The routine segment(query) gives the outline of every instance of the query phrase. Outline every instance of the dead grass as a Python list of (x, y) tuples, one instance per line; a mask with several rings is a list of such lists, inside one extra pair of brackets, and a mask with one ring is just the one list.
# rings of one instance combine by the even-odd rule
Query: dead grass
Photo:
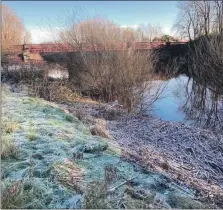
[(18, 152), (18, 148), (15, 144), (12, 134), (19, 129), (20, 129), (20, 127), (18, 123), (14, 121), (10, 121), (9, 118), (5, 117), (2, 117), (2, 128), (1, 126), (2, 132), (2, 140), (1, 138), (2, 143), (1, 154), (1, 158), (3, 158), (3, 159), (15, 156)]
[(96, 124), (90, 127), (90, 131), (92, 135), (96, 135), (104, 138), (112, 139), (112, 138), (109, 133), (105, 127), (99, 124)]
[[(181, 181), (185, 183), (193, 189), (196, 190), (201, 200), (221, 206), (223, 199), (223, 191), (218, 185), (210, 183), (204, 180), (198, 178), (194, 175), (193, 168), (189, 166), (182, 165), (173, 160), (169, 158), (163, 153), (157, 152), (150, 148), (146, 148), (141, 150), (137, 153), (133, 151), (128, 150), (128, 151), (122, 153), (123, 158), (136, 162), (147, 169), (151, 170), (155, 172), (159, 172), (167, 176), (176, 181)], [(191, 205), (195, 205), (197, 207), (199, 203), (193, 202), (189, 199), (185, 198), (186, 199), (181, 201), (185, 203), (183, 204), (188, 207)], [(176, 209), (181, 204), (176, 201)], [(179, 185), (178, 188), (184, 190)], [(213, 205), (214, 209), (217, 207)]]
[(75, 109), (73, 113), (80, 121), (84, 121), (86, 117), (86, 114), (83, 110), (79, 109)]
[(53, 173), (58, 181), (63, 185), (71, 189), (81, 193), (83, 192), (82, 181), (83, 181), (84, 171), (78, 165), (71, 161), (67, 159), (62, 163), (58, 163), (53, 165)]
[(38, 136), (35, 132), (28, 132), (27, 135), (27, 137), (29, 141), (33, 141), (37, 140)]
[(6, 117), (2, 117), (2, 133), (5, 134), (3, 133), (8, 134), (13, 133), (18, 130), (20, 129), (20, 127), (18, 123), (14, 121), (8, 120), (10, 119)]
[(19, 150), (17, 146), (16, 146), (14, 141), (12, 137), (8, 135), (3, 135), (1, 140), (2, 140), (1, 156), (2, 159), (5, 159), (11, 157), (16, 156)]

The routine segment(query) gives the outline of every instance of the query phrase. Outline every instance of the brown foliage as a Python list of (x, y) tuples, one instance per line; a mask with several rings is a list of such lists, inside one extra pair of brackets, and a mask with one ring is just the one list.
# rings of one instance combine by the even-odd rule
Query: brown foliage
[[(155, 58), (154, 54), (151, 52), (137, 52), (130, 49), (128, 50), (113, 51), (115, 45), (116, 46), (124, 41), (134, 39), (128, 39), (128, 35), (124, 36), (122, 32), (123, 29), (109, 21), (100, 19), (94, 19), (92, 20), (84, 21), (74, 24), (69, 28), (61, 32), (64, 41), (74, 47), (79, 47), (81, 51), (74, 53), (70, 53), (68, 56), (68, 62), (69, 80), (79, 87), (82, 92), (86, 93), (90, 93), (91, 96), (97, 96), (107, 102), (116, 100), (130, 111), (134, 110), (142, 99), (142, 96), (148, 87), (145, 82), (150, 80)], [(86, 52), (81, 50), (81, 42), (92, 48), (92, 52)], [(97, 51), (99, 47), (101, 51)]]
[(2, 4), (2, 46), (3, 50), (7, 45), (19, 44), (22, 44), (24, 41), (24, 26), (21, 20), (20, 19), (13, 10), (6, 5)]

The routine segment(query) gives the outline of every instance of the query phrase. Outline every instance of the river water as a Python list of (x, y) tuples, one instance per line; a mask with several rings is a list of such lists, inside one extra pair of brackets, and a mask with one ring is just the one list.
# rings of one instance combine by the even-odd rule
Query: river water
[(182, 122), (189, 125), (194, 125), (221, 131), (223, 130), (223, 97), (215, 94), (207, 88), (197, 83), (188, 77), (184, 75), (179, 76), (166, 81), (159, 80), (158, 84), (165, 86), (161, 94), (159, 99), (153, 103), (152, 108), (152, 112), (153, 116), (160, 118), (167, 121), (175, 121)]

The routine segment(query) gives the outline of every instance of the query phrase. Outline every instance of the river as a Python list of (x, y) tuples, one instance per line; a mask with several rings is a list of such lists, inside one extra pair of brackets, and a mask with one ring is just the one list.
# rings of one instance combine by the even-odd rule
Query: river
[(180, 76), (164, 81), (159, 80), (158, 83), (163, 85), (165, 87), (160, 95), (159, 99), (153, 103), (152, 108), (152, 112), (153, 116), (160, 118), (167, 121), (175, 121), (182, 122), (189, 125), (194, 125), (221, 131), (223, 130), (223, 97), (215, 94), (207, 88), (199, 84), (188, 77), (184, 75), (180, 75)]

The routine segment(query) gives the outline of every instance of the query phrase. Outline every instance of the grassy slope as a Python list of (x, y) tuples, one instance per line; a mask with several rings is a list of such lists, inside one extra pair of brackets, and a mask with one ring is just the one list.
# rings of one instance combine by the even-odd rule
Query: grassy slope
[[(2, 171), (3, 207), (20, 208), (74, 208), (83, 206), (83, 195), (86, 195), (86, 186), (90, 181), (99, 180), (101, 184), (104, 177), (104, 167), (109, 164), (117, 166), (118, 179), (111, 182), (110, 187), (118, 185), (127, 179), (138, 175), (131, 187), (132, 190), (143, 189), (153, 199), (148, 202), (152, 205), (158, 205), (156, 200), (160, 200), (167, 206), (178, 208), (194, 207), (198, 208), (200, 204), (188, 198), (184, 191), (182, 191), (170, 184), (168, 179), (158, 174), (154, 174), (143, 170), (138, 166), (124, 161), (120, 158), (120, 151), (118, 146), (106, 139), (91, 135), (89, 129), (75, 117), (64, 113), (57, 105), (38, 98), (29, 97), (25, 92), (15, 93), (10, 92), (7, 86), (4, 86), (2, 90), (3, 112), (3, 129), (2, 144), (4, 149), (2, 155)], [(87, 204), (85, 199), (85, 207), (100, 208), (118, 207), (117, 199), (126, 187), (126, 185), (118, 189), (114, 196), (115, 200), (109, 199), (104, 202), (95, 202), (91, 203), (91, 197)], [(130, 208), (136, 208), (145, 207), (143, 202), (128, 196), (122, 201), (124, 206)], [(106, 144), (109, 148), (102, 152), (96, 151), (87, 152), (87, 148), (103, 148)], [(83, 153), (83, 159), (74, 159), (72, 155), (78, 151)], [(175, 198), (176, 194), (184, 197), (186, 201), (177, 203)], [(101, 197), (92, 199), (106, 200)], [(192, 196), (192, 192), (188, 193)], [(103, 192), (100, 190), (99, 194)]]

